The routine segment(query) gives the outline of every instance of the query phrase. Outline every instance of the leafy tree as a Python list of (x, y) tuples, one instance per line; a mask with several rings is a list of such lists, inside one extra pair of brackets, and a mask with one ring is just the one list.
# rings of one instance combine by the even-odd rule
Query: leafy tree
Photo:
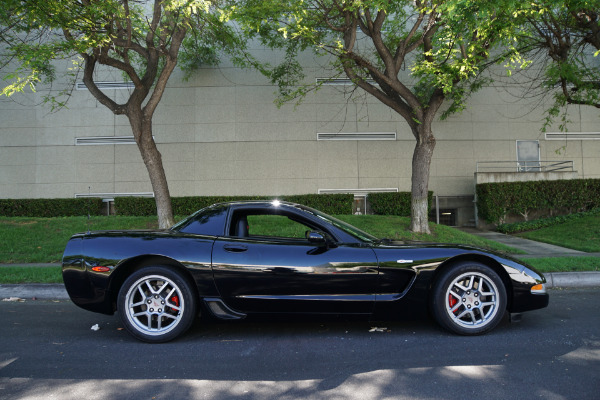
[(523, 9), (519, 12), (523, 27), (520, 33), (520, 50), (524, 55), (536, 61), (538, 67), (542, 66), (543, 75), (536, 77), (542, 89), (537, 92), (544, 97), (551, 92), (555, 101), (548, 110), (544, 126), (544, 130), (562, 113), (560, 129), (566, 130), (568, 105), (586, 105), (600, 109), (600, 70), (597, 57), (600, 53), (600, 0), (537, 0), (530, 3), (523, 3)]
[[(168, 185), (160, 154), (152, 135), (152, 119), (179, 57), (185, 54), (185, 61), (190, 64), (216, 61), (215, 46), (235, 46), (231, 30), (223, 22), (213, 0), (58, 0), (5, 0), (0, 15), (0, 33), (4, 48), (2, 66), (10, 65), (14, 69), (3, 77), (7, 83), (1, 93), (8, 96), (29, 88), (34, 91), (38, 84), (51, 83), (57, 79), (57, 70), (54, 62), (58, 60), (74, 60), (75, 68), (82, 73), (84, 83), (94, 97), (116, 115), (125, 115), (128, 119), (136, 142), (148, 172), (155, 196), (160, 228), (170, 227), (174, 222)], [(99, 69), (116, 70), (133, 83), (133, 89), (125, 102), (110, 97), (98, 87), (94, 77)], [(58, 97), (48, 97), (53, 106), (63, 106), (64, 102)], [(193, 51), (189, 54), (182, 51), (186, 47)]]
[(411, 230), (418, 232), (429, 232), (427, 208), (430, 165), (436, 142), (431, 126), (446, 99), (451, 103), (441, 116), (464, 109), (464, 102), (469, 93), (481, 87), (482, 81), (476, 79), (489, 62), (490, 51), (500, 44), (509, 45), (514, 37), (512, 29), (512, 11), (518, 2), (509, 1), (485, 2), (477, 0), (245, 0), (234, 2), (231, 12), (239, 23), (268, 46), (285, 49), (286, 57), (282, 64), (269, 70), (271, 79), (279, 84), (282, 100), (288, 100), (303, 96), (315, 86), (302, 84), (302, 68), (293, 56), (300, 51), (310, 48), (329, 57), (330, 65), (360, 88), (399, 114), (408, 124), (416, 140), (412, 163), (412, 195)]

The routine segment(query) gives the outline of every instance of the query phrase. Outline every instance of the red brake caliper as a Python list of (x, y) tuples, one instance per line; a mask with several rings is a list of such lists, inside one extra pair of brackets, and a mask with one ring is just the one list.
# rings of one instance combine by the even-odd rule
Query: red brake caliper
[(448, 300), (449, 306), (450, 308), (454, 307), (457, 303), (458, 302), (456, 298), (451, 295), (450, 294)]
[[(176, 305), (178, 307), (180, 306), (179, 299), (179, 297), (178, 296), (174, 296), (172, 297), (171, 297), (170, 301)], [(171, 308), (174, 312), (176, 311), (178, 310), (176, 310), (172, 308)]]

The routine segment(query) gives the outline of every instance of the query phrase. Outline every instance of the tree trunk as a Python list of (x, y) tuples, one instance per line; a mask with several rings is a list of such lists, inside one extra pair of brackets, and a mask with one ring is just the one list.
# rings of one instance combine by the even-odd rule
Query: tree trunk
[(160, 153), (153, 138), (152, 131), (152, 120), (144, 118), (141, 112), (128, 112), (129, 119), (136, 142), (149, 175), (156, 202), (159, 229), (166, 229), (170, 227), (174, 224), (174, 220), (169, 189), (165, 173), (162, 162), (162, 158)]
[(430, 122), (426, 120), (416, 128), (415, 136), (417, 137), (417, 142), (414, 150), (412, 162), (411, 192), (412, 196), (411, 203), (411, 223), (410, 230), (419, 233), (430, 233), (428, 221), (428, 187), (430, 172), (430, 166), (436, 142), (435, 138), (432, 133)]

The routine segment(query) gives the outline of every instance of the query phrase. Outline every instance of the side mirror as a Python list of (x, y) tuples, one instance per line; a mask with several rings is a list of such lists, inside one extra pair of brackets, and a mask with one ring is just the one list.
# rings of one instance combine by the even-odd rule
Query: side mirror
[(306, 231), (306, 238), (311, 244), (320, 245), (326, 245), (327, 241), (326, 237), (324, 233), (319, 231)]

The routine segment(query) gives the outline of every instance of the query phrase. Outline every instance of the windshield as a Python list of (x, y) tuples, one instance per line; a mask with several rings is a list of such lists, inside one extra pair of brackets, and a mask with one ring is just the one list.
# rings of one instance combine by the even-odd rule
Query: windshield
[(333, 225), (342, 230), (350, 235), (355, 237), (360, 240), (365, 242), (372, 243), (379, 242), (378, 238), (351, 225), (347, 223), (329, 215), (308, 207), (302, 207), (303, 210), (309, 212), (319, 218)]

